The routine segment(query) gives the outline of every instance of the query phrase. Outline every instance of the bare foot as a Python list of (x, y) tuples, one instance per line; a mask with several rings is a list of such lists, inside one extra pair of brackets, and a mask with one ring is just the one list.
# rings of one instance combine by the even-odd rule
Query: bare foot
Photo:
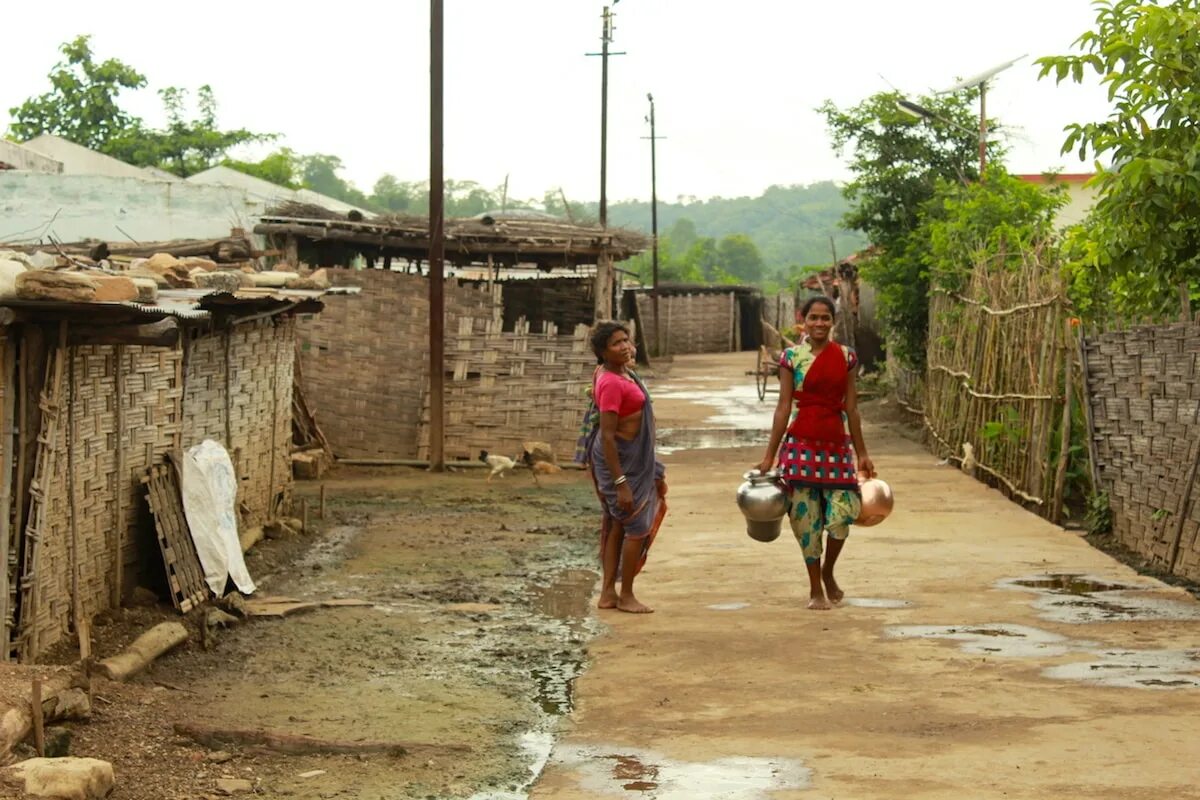
[(643, 614), (653, 613), (653, 609), (637, 600), (635, 597), (630, 596), (629, 598), (622, 597), (618, 599), (616, 606), (617, 609), (628, 613)]
[(806, 607), (810, 610), (831, 610), (831, 606), (824, 596), (811, 596)]
[(613, 609), (618, 607), (618, 596), (615, 590), (602, 590), (597, 606), (600, 609)]
[(840, 588), (832, 576), (823, 578), (826, 591), (826, 596), (831, 603), (836, 604), (840, 602), (844, 597), (844, 593)]

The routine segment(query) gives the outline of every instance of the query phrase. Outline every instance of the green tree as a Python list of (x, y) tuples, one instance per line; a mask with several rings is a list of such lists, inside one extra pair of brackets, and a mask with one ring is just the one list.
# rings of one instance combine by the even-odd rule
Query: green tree
[(353, 205), (370, 209), (374, 206), (366, 195), (338, 174), (345, 167), (339, 156), (328, 154), (312, 154), (303, 156), (299, 160), (301, 182), (303, 187)]
[(298, 157), (290, 148), (282, 148), (257, 162), (251, 162), (228, 159), (221, 161), (223, 165), (281, 186), (293, 189), (300, 188), (298, 172)]
[(1176, 287), (1187, 286), (1193, 299), (1200, 299), (1200, 160), (1196, 144), (1200, 139), (1200, 0), (1178, 0), (1162, 5), (1142, 0), (1107, 0), (1097, 3), (1096, 29), (1083, 33), (1075, 43), (1080, 53), (1039, 59), (1043, 75), (1082, 83), (1087, 72), (1098, 74), (1114, 107), (1106, 120), (1068, 125), (1063, 153), (1077, 150), (1080, 158), (1111, 159), (1112, 168), (1096, 167), (1099, 198), (1086, 224), (1072, 235), (1069, 254), (1076, 299), (1085, 309), (1111, 307), (1133, 314), (1178, 309)]
[(216, 119), (217, 104), (211, 86), (203, 85), (197, 92), (197, 115), (189, 119), (186, 114), (187, 90), (176, 87), (169, 87), (159, 91), (167, 117), (167, 127), (162, 130), (145, 129), (140, 123), (112, 137), (104, 146), (104, 152), (129, 163), (141, 166), (154, 166), (184, 177), (203, 171), (221, 162), (231, 148), (247, 143), (267, 141), (277, 138), (275, 134), (257, 134), (245, 129), (219, 130)]
[(119, 60), (109, 59), (97, 64), (92, 51), (89, 36), (79, 36), (59, 47), (66, 60), (55, 65), (49, 75), (52, 88), (49, 92), (27, 100), (20, 106), (10, 109), (10, 114), (15, 121), (9, 126), (11, 135), (23, 141), (45, 133), (57, 135), (83, 146), (103, 151), (111, 140), (141, 126), (140, 120), (120, 108), (117, 98), (123, 90), (143, 88), (146, 84), (146, 77)]
[(731, 234), (722, 238), (716, 247), (721, 271), (733, 278), (739, 283), (748, 284), (759, 284), (764, 277), (764, 263), (756, 245), (746, 234)]
[[(887, 328), (889, 352), (911, 367), (924, 368), (928, 321), (928, 276), (922, 242), (913, 237), (921, 222), (922, 209), (934, 195), (940, 181), (954, 181), (964, 184), (978, 179), (978, 138), (968, 132), (979, 122), (971, 107), (977, 98), (977, 91), (919, 99), (919, 103), (937, 116), (934, 120), (919, 121), (899, 109), (897, 93), (878, 93), (851, 109), (841, 110), (828, 101), (818, 109), (825, 117), (836, 151), (848, 151), (853, 178), (843, 190), (852, 207), (841, 222), (845, 227), (863, 232), (877, 250), (877, 255), (862, 265), (862, 274), (877, 290), (880, 316)], [(1004, 149), (997, 142), (988, 145), (990, 162), (996, 164)]]
[(391, 174), (384, 174), (375, 182), (370, 200), (378, 207), (391, 213), (425, 213), (427, 209), (427, 190), (424, 184), (401, 181)]
[(685, 251), (688, 249), (700, 238), (695, 225), (690, 219), (680, 217), (674, 222), (666, 234), (680, 251)]
[(1055, 216), (1067, 199), (1064, 186), (1047, 188), (1011, 176), (999, 165), (989, 166), (987, 181), (964, 184), (942, 180), (933, 198), (924, 207), (921, 224), (911, 239), (922, 249), (931, 286), (957, 293), (965, 286), (976, 264), (984, 262), (1016, 273), (1026, 267), (1028, 254), (1043, 247), (1055, 237)]

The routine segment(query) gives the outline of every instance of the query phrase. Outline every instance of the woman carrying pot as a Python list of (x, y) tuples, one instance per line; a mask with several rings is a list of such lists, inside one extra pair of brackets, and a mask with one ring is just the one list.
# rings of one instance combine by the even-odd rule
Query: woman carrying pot
[[(858, 409), (855, 376), (858, 361), (854, 350), (831, 340), (835, 314), (834, 302), (826, 297), (813, 297), (804, 304), (802, 312), (807, 339), (783, 351), (779, 364), (780, 391), (767, 451), (758, 468), (762, 473), (777, 467), (789, 493), (789, 523), (803, 551), (810, 583), (809, 610), (828, 610), (845, 596), (834, 578), (834, 567), (852, 523), (863, 509), (857, 475), (870, 479), (876, 475), (864, 441)], [(826, 530), (830, 541), (822, 563), (823, 538)]]

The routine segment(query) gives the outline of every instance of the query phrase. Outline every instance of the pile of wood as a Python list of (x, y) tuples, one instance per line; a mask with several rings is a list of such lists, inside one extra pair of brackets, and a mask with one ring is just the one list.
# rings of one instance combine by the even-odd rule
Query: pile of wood
[(307, 399), (303, 389), (301, 361), (297, 352), (293, 370), (293, 389), (292, 418), (293, 446), (291, 455), (293, 475), (296, 479), (307, 480), (319, 480), (324, 472), (334, 462), (334, 454), (329, 443), (317, 422), (315, 414)]

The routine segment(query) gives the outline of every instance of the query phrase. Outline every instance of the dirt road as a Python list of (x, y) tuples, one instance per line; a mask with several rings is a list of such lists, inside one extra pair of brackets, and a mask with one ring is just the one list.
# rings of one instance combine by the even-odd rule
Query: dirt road
[[(1137, 799), (1200, 798), (1200, 605), (1185, 592), (1140, 576), (1072, 534), (1049, 524), (935, 458), (895, 428), (867, 422), (866, 438), (877, 466), (898, 496), (897, 510), (883, 527), (853, 530), (838, 568), (848, 601), (829, 613), (804, 610), (807, 587), (800, 550), (788, 531), (771, 545), (749, 540), (732, 498), (742, 472), (759, 459), (761, 446), (676, 451), (667, 456), (673, 508), (639, 584), (638, 596), (657, 609), (653, 615), (600, 614), (609, 631), (590, 646), (590, 667), (576, 686), (576, 711), (531, 796), (535, 800), (621, 796), (667, 799), (836, 798), (850, 800), (1033, 798)], [(677, 358), (669, 377), (652, 387), (666, 443), (744, 444), (751, 435), (728, 428), (766, 426), (770, 407), (751, 397), (748, 354)]]

